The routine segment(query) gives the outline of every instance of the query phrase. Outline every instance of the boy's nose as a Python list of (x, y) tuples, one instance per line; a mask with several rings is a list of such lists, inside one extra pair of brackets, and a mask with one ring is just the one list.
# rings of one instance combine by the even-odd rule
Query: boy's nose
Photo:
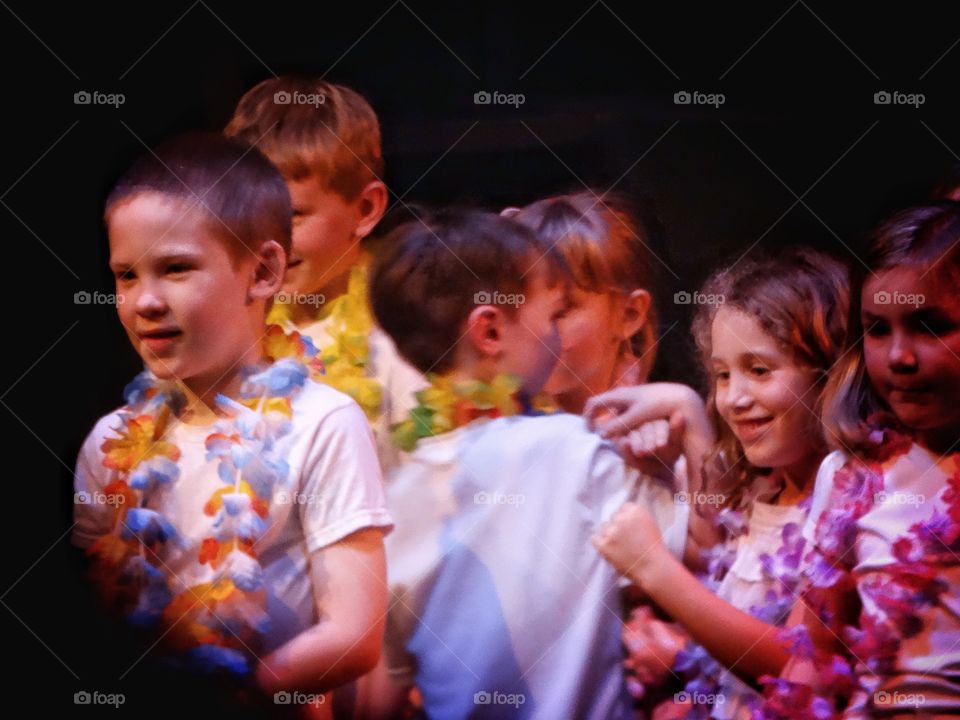
[(136, 296), (135, 306), (136, 312), (141, 315), (147, 317), (152, 317), (166, 312), (166, 304), (162, 296), (154, 290), (149, 288), (145, 288)]

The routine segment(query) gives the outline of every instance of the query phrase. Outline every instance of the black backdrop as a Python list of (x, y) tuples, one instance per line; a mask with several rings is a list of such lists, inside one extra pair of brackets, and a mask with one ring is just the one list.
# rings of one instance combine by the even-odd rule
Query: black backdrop
[[(250, 11), (228, 2), (50, 4), (5, 0), (0, 9), (5, 151), (0, 174), (0, 193), (7, 317), (0, 388), (4, 462), (2, 619), (6, 654), (5, 685), (39, 707), (91, 713), (116, 710), (74, 706), (74, 691), (125, 692), (124, 712), (140, 712), (182, 702), (129, 643), (92, 615), (67, 541), (72, 497), (70, 469), (81, 440), (96, 418), (117, 405), (122, 386), (139, 368), (110, 306), (74, 303), (75, 292), (112, 292), (100, 209), (110, 182), (144, 147), (180, 130), (222, 127), (242, 92), (263, 78), (293, 70), (320, 74), (364, 92), (381, 117), (392, 203), (474, 201), (494, 208), (588, 185), (623, 190), (641, 199), (663, 228), (654, 238), (661, 274), (662, 343), (656, 376), (698, 382), (687, 333), (690, 306), (673, 303), (674, 292), (695, 290), (710, 269), (750, 249), (808, 243), (855, 261), (865, 230), (888, 211), (925, 198), (937, 180), (960, 160), (956, 100), (960, 31), (942, 13), (950, 4), (926, 2), (878, 9), (870, 2), (779, 1), (756, 5), (597, 2), (551, 3), (489, 2), (429, 4), (418, 0), (346, 4), (270, 2)], [(75, 92), (123, 93), (123, 105), (75, 104)], [(480, 91), (524, 95), (523, 105), (475, 104)], [(875, 103), (880, 91), (923, 95), (921, 106)], [(723, 94), (723, 105), (676, 104), (675, 93)]]

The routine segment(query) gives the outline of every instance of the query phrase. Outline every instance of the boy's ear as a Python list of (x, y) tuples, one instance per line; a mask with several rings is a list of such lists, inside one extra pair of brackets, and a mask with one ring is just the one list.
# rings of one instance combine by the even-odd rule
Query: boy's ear
[(641, 330), (647, 322), (652, 302), (651, 294), (646, 289), (636, 289), (625, 296), (623, 308), (623, 322), (621, 328), (621, 340), (627, 340)]
[(386, 210), (388, 198), (388, 192), (384, 183), (379, 180), (373, 180), (364, 187), (355, 202), (359, 212), (358, 222), (355, 229), (355, 235), (359, 238), (364, 238), (370, 234), (383, 216)]
[(272, 239), (263, 243), (255, 253), (256, 261), (252, 283), (249, 292), (250, 300), (267, 299), (273, 297), (281, 288), (286, 267), (286, 254), (280, 244)]
[(490, 305), (480, 305), (471, 312), (467, 319), (467, 325), (466, 338), (477, 354), (484, 358), (496, 356), (502, 351), (504, 312), (498, 307)]

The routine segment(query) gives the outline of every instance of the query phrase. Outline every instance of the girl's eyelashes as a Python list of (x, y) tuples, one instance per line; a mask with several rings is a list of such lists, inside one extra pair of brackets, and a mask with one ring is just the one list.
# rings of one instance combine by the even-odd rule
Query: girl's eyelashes
[[(764, 378), (770, 374), (770, 369), (764, 366), (750, 366), (748, 369), (749, 374), (756, 378)], [(715, 369), (712, 373), (713, 382), (720, 383), (729, 381), (730, 377), (730, 371), (723, 369)]]
[(919, 313), (913, 318), (917, 327), (918, 332), (938, 336), (945, 335), (957, 329), (957, 325), (955, 321), (941, 313), (936, 311)]
[[(956, 321), (942, 313), (935, 311), (924, 310), (908, 316), (905, 323), (908, 331), (923, 335), (931, 335), (938, 336), (945, 335), (957, 330), (960, 326)], [(887, 335), (891, 330), (891, 325), (886, 319), (866, 315), (862, 320), (865, 335), (876, 338)]]
[(879, 337), (885, 335), (889, 330), (888, 325), (886, 322), (878, 318), (868, 317), (864, 317), (862, 321), (865, 333), (867, 335), (871, 337)]

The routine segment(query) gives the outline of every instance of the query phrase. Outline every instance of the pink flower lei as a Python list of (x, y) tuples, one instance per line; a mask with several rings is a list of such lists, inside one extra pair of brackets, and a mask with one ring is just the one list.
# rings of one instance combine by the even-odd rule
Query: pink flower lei
[(760, 678), (765, 687), (763, 704), (754, 713), (755, 720), (807, 719), (825, 720), (838, 717), (856, 687), (872, 693), (870, 679), (892, 672), (901, 641), (914, 636), (923, 630), (919, 611), (936, 604), (947, 587), (940, 576), (944, 566), (956, 564), (956, 554), (960, 552), (960, 469), (955, 470), (942, 497), (948, 506), (946, 513), (935, 510), (929, 521), (916, 523), (894, 543), (893, 552), (899, 563), (886, 569), (883, 578), (875, 577), (856, 585), (851, 573), (856, 560), (857, 523), (873, 506), (877, 496), (884, 491), (884, 465), (909, 450), (914, 438), (899, 428), (882, 427), (871, 417), (869, 438), (874, 448), (863, 458), (851, 458), (835, 475), (830, 505), (816, 522), (816, 546), (806, 558), (809, 587), (804, 599), (827, 627), (837, 628), (840, 620), (834, 617), (825, 598), (828, 591), (849, 594), (858, 591), (884, 613), (879, 617), (863, 607), (857, 627), (847, 625), (839, 629), (849, 652), (843, 656), (816, 651), (803, 625), (789, 631), (805, 641), (794, 647), (794, 655), (811, 662), (819, 677), (820, 686), (816, 692), (811, 687), (778, 678)]

